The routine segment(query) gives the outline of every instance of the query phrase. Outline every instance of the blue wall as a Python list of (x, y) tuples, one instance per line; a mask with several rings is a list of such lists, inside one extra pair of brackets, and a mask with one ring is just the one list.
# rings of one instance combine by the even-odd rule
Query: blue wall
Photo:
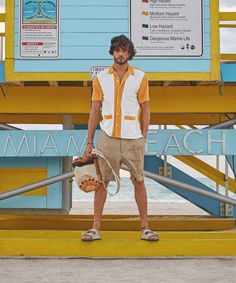
[[(47, 195), (43, 196), (34, 196), (18, 195), (14, 197), (0, 201), (0, 208), (19, 208), (42, 209), (62, 209), (62, 183), (58, 182), (48, 186)], [(8, 158), (0, 157), (0, 168), (17, 168), (47, 168), (48, 173), (47, 177), (51, 177), (56, 175), (61, 174), (62, 171), (61, 158), (56, 157), (46, 158), (19, 158), (21, 157), (15, 158)], [(8, 188), (11, 189), (16, 189), (14, 188)], [(14, 178), (14, 175), (11, 177)]]
[[(19, 0), (15, 0), (15, 72), (90, 72), (91, 66), (98, 65), (106, 66), (112, 64), (112, 59), (108, 52), (111, 38), (122, 33), (128, 36), (129, 24), (129, 0), (60, 0), (60, 15), (61, 21), (60, 25), (61, 47), (59, 60), (23, 60), (19, 59)], [(153, 59), (137, 59), (133, 60), (132, 65), (140, 67), (146, 72), (210, 72), (210, 13), (209, 4), (210, 0), (204, 0), (204, 53), (201, 58), (175, 59), (171, 58)]]

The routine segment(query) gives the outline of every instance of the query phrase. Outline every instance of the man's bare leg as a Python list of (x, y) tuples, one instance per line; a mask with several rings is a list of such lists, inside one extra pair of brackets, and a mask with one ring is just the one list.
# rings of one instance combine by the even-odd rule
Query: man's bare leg
[(141, 224), (141, 229), (146, 228), (148, 228), (147, 211), (147, 195), (145, 186), (144, 181), (133, 181), (133, 182), (135, 189), (135, 198), (138, 208), (140, 216)]
[[(95, 190), (94, 201), (94, 218), (93, 229), (100, 231), (101, 221), (103, 210), (107, 195), (107, 192), (104, 186), (100, 186), (100, 187), (96, 192)], [(108, 182), (106, 182), (105, 185), (108, 186)]]
[[(135, 189), (135, 198), (138, 208), (140, 216), (141, 224), (141, 229), (142, 233), (145, 233), (144, 235), (145, 235), (144, 239), (147, 240), (152, 241), (156, 241), (159, 239), (158, 235), (154, 232), (149, 230), (145, 232), (145, 229), (148, 229), (147, 209), (147, 195), (145, 186), (144, 181), (139, 181), (141, 182), (135, 181), (133, 181), (133, 182)], [(142, 235), (142, 240), (143, 238), (143, 234)]]

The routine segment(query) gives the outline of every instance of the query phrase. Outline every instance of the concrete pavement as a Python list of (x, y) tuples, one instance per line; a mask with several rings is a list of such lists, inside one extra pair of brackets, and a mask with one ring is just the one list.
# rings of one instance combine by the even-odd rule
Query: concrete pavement
[(50, 283), (93, 283), (97, 282), (106, 283), (126, 282), (137, 283), (157, 283), (173, 282), (184, 283), (225, 283), (223, 282), (231, 283), (236, 282), (236, 257), (230, 257), (228, 258), (170, 258), (148, 259), (106, 259), (50, 258), (35, 258), (31, 259), (15, 258), (0, 258), (0, 282), (3, 283)]

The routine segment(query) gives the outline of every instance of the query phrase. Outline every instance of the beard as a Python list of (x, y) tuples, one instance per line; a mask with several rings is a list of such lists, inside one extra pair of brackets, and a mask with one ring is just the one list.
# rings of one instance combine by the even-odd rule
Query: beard
[(116, 63), (122, 65), (127, 63), (128, 60), (129, 59), (122, 56), (117, 57), (119, 58), (114, 58)]

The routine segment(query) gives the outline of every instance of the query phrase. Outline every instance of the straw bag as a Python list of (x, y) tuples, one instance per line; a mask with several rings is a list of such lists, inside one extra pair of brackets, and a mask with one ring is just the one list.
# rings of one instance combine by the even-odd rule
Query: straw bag
[(73, 171), (74, 169), (75, 179), (77, 185), (82, 191), (87, 192), (95, 191), (100, 187), (101, 183), (107, 191), (107, 188), (102, 180), (102, 176), (101, 176), (97, 160), (97, 156), (101, 157), (102, 158), (106, 161), (112, 172), (114, 176), (116, 184), (116, 190), (114, 194), (113, 194), (108, 191), (109, 194), (113, 196), (119, 192), (120, 186), (120, 180), (116, 173), (114, 171), (112, 167), (109, 162), (101, 152), (95, 149), (91, 150), (91, 154), (88, 158), (81, 156), (73, 160), (72, 165)]

